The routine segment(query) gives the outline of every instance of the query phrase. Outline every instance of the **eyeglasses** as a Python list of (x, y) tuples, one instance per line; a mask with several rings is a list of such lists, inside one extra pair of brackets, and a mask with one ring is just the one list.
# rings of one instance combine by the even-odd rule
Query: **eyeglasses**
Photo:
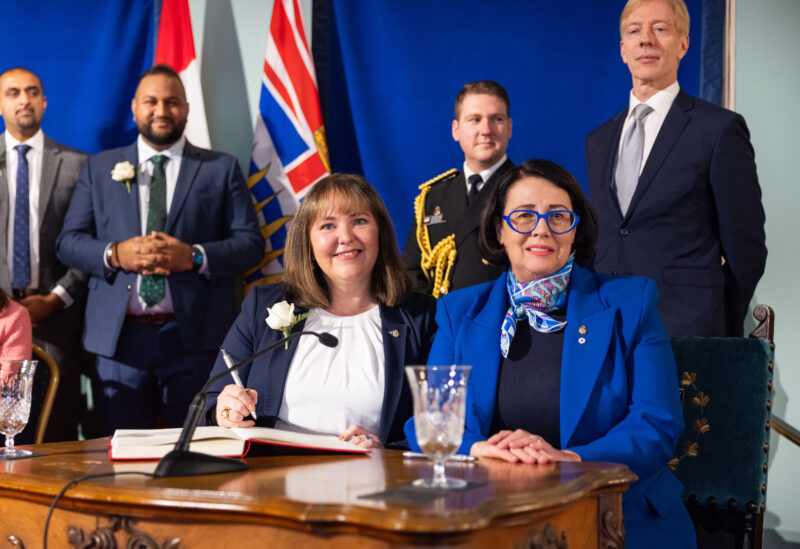
[(564, 234), (574, 229), (577, 225), (580, 218), (575, 212), (568, 210), (554, 210), (542, 214), (536, 211), (530, 210), (516, 210), (502, 217), (513, 231), (523, 234), (527, 234), (533, 231), (536, 227), (540, 219), (544, 219), (550, 231), (555, 234)]

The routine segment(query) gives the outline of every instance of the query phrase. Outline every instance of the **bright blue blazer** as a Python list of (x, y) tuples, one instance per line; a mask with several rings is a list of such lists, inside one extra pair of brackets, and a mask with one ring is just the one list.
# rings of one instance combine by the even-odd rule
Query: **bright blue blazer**
[[(642, 277), (616, 277), (598, 274), (574, 265), (570, 279), (561, 373), (560, 426), (562, 448), (574, 451), (585, 461), (606, 461), (626, 464), (639, 478), (622, 497), (628, 547), (667, 548), (696, 547), (693, 525), (681, 500), (682, 486), (667, 467), (684, 426), (679, 396), (677, 370), (671, 346), (656, 309), (658, 295), (654, 282)], [(469, 364), (473, 366), (468, 383), (464, 439), (458, 453), (468, 454), (473, 443), (487, 439), (494, 411), (500, 361), (500, 328), (508, 307), (505, 274), (495, 281), (457, 291), (438, 299), (436, 319), (439, 328), (427, 364)], [(412, 417), (406, 424), (405, 432), (412, 448), (418, 449)]]

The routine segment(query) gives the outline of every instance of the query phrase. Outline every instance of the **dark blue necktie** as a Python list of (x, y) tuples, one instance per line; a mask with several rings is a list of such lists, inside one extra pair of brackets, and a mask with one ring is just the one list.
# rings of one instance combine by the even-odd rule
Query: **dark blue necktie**
[(30, 284), (31, 278), (30, 255), (29, 224), (29, 168), (26, 156), (31, 147), (24, 144), (19, 144), (15, 148), (18, 152), (17, 176), (14, 221), (14, 242), (12, 286), (16, 289), (26, 289)]

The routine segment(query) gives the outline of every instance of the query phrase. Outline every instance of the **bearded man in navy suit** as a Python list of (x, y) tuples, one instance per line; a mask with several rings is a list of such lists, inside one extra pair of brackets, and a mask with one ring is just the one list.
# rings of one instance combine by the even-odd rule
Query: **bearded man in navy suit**
[(152, 428), (162, 419), (165, 427), (181, 426), (190, 401), (208, 377), (219, 346), (237, 312), (235, 285), (240, 274), (258, 263), (264, 254), (264, 244), (245, 182), (236, 160), (229, 155), (192, 146), (183, 136), (189, 107), (179, 75), (167, 65), (157, 65), (143, 74), (132, 102), (133, 118), (141, 134), (133, 145), (92, 155), (83, 166), (56, 248), (61, 261), (90, 275), (83, 346), (97, 355), (97, 376), (102, 389), (99, 399), (107, 433), (119, 428)]
[(646, 275), (656, 281), (661, 298), (657, 307), (669, 335), (742, 336), (746, 312), (766, 263), (765, 217), (748, 129), (742, 116), (682, 92), (677, 81), (678, 66), (689, 46), (689, 15), (683, 0), (628, 0), (620, 18), (621, 56), (631, 72), (633, 84), (628, 108), (589, 134), (585, 142), (591, 200), (598, 211), (600, 226), (593, 267), (602, 273)]

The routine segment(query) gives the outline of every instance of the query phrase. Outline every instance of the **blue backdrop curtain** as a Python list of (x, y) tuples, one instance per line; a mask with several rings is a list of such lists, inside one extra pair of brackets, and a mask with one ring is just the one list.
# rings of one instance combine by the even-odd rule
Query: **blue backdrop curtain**
[(153, 62), (153, 0), (132, 0), (124, 2), (103, 0), (82, 0), (71, 2), (44, 0), (3, 2), (3, 29), (0, 33), (0, 57), (3, 70), (13, 66), (25, 66), (41, 76), (48, 103), (43, 122), (43, 130), (55, 140), (90, 153), (134, 142), (137, 133), (129, 106), (140, 74)]
[[(618, 19), (624, 2), (578, 0), (571, 2), (521, 2), (514, 0), (464, 0), (444, 2), (364, 2), (360, 0), (315, 0), (312, 43), (333, 170), (362, 173), (380, 191), (394, 220), (400, 242), (404, 243), (413, 217), (413, 198), (420, 183), (451, 168), (462, 168), (463, 154), (451, 137), (454, 98), (465, 82), (490, 78), (502, 84), (510, 94), (513, 133), (507, 154), (516, 163), (532, 158), (546, 158), (564, 165), (585, 185), (584, 139), (587, 133), (627, 106), (631, 77), (620, 57)], [(681, 87), (692, 95), (699, 95), (701, 51), (708, 50), (717, 56), (718, 71), (706, 69), (708, 78), (721, 83), (721, 22), (724, 17), (724, 0), (704, 0), (722, 7), (713, 20), (719, 30), (716, 44), (703, 44), (704, 12), (703, 0), (687, 0), (692, 20), (689, 51), (681, 64), (679, 76)]]
[[(377, 188), (387, 203), (402, 243), (407, 233), (418, 183), (464, 162), (461, 151), (450, 135), (454, 97), (465, 81), (495, 79), (509, 90), (514, 130), (508, 153), (516, 163), (538, 156), (562, 163), (585, 184), (583, 141), (586, 133), (626, 106), (631, 77), (619, 57), (618, 17), (623, 3), (577, 0), (569, 3), (467, 0), (390, 2), (353, 0), (314, 0), (312, 43), (333, 169), (364, 174)], [(152, 64), (154, 49), (154, 15), (161, 0), (99, 0), (19, 2), (4, 3), (4, 28), (0, 36), (0, 70), (17, 65), (29, 67), (42, 77), (49, 105), (42, 126), (52, 138), (91, 153), (132, 142), (136, 134), (129, 107), (139, 75)], [(721, 98), (724, 0), (688, 0), (692, 23), (690, 48), (679, 73), (680, 84), (688, 92), (718, 103)]]

